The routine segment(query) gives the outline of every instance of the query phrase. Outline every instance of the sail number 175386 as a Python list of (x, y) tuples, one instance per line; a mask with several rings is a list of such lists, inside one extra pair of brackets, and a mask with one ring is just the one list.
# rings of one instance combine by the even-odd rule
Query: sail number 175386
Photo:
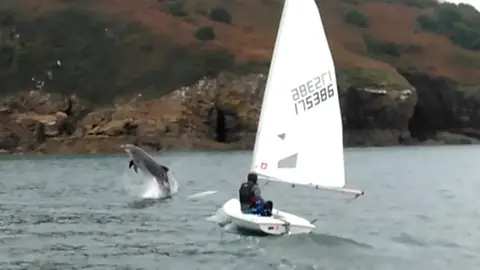
[(302, 112), (307, 111), (317, 106), (321, 103), (334, 96), (335, 92), (332, 79), (330, 72), (324, 72), (321, 76), (317, 76), (311, 80), (291, 90), (292, 98), (294, 102), (295, 113), (298, 115)]

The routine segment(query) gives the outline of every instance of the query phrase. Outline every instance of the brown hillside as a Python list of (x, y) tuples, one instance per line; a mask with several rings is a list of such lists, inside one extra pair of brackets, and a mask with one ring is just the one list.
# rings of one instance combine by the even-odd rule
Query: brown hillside
[[(174, 76), (178, 69), (194, 69), (194, 65), (205, 65), (209, 60), (190, 63), (185, 60), (193, 61), (206, 51), (225, 51), (233, 54), (236, 63), (269, 62), (282, 6), (282, 1), (268, 0), (261, 1), (179, 0), (139, 0), (135, 1), (123, 0), (80, 1), (76, 0), (52, 0), (42, 1), (22, 0), (12, 4), (4, 4), (8, 10), (14, 9), (14, 15), (24, 21), (35, 22), (26, 27), (43, 27), (39, 21), (56, 20), (64, 24), (62, 31), (69, 35), (67, 20), (81, 30), (82, 19), (89, 20), (92, 27), (103, 26), (112, 28), (110, 33), (104, 32), (120, 40), (123, 51), (114, 55), (119, 59), (106, 68), (117, 68), (113, 74), (108, 74), (118, 87), (129, 87), (123, 91), (140, 90), (150, 86), (135, 82), (141, 80), (156, 80), (153, 75), (145, 76), (150, 71), (163, 78)], [(415, 70), (446, 77), (469, 84), (476, 84), (480, 82), (480, 76), (475, 76), (480, 65), (480, 53), (466, 50), (452, 44), (445, 36), (416, 30), (416, 20), (420, 15), (430, 12), (435, 5), (428, 1), (419, 1), (420, 5), (425, 2), (424, 7), (408, 6), (409, 2), (397, 3), (382, 1), (322, 0), (319, 4), (332, 50), (338, 67), (345, 68), (356, 66), (381, 68), (385, 66), (384, 62), (405, 70)], [(367, 37), (370, 37), (370, 42), (389, 42), (399, 46), (409, 46), (411, 50), (405, 50), (398, 56), (385, 55), (380, 52), (369, 52)], [(354, 10), (360, 11), (368, 18), (369, 26), (365, 29), (344, 22), (345, 13)], [(190, 75), (173, 80), (167, 84), (170, 88), (186, 83), (191, 83), (209, 71), (209, 67), (195, 69)], [(208, 13), (214, 7), (221, 7), (231, 14), (232, 24), (227, 24), (213, 21), (208, 18)], [(193, 34), (199, 26), (214, 26), (217, 38), (208, 42), (198, 41)], [(76, 21), (71, 18), (62, 18), (61, 14), (73, 10), (86, 15)], [(172, 66), (172, 55), (184, 59), (181, 67)], [(230, 63), (221, 63), (219, 69), (232, 67)], [(53, 21), (44, 27), (58, 28)], [(125, 29), (123, 35), (119, 34), (121, 28)], [(132, 30), (125, 30), (128, 25), (132, 26)]]
[[(142, 46), (156, 49), (146, 57), (140, 57), (134, 48), (125, 51), (122, 61), (126, 69), (115, 76), (120, 85), (128, 84), (139, 76), (131, 73), (131, 66), (135, 66), (138, 72), (159, 71), (158, 66), (168, 62), (167, 52), (183, 45), (190, 51), (219, 50), (226, 50), (234, 55), (237, 63), (269, 62), (282, 6), (282, 1), (246, 1), (234, 0), (230, 1), (210, 0), (136, 0), (66, 1), (54, 0), (42, 1), (22, 0), (17, 2), (16, 9), (29, 19), (52, 16), (56, 13), (72, 9), (84, 11), (94, 15), (100, 21), (112, 22), (117, 25), (121, 22), (140, 22), (142, 26), (146, 26), (148, 30), (136, 43), (149, 43)], [(415, 29), (416, 21), (420, 15), (431, 12), (433, 1), (382, 1), (322, 0), (319, 5), (338, 68), (346, 68), (354, 66), (383, 67), (385, 62), (402, 69), (421, 71), (440, 76), (445, 76), (464, 83), (475, 84), (480, 83), (480, 76), (476, 76), (480, 61), (480, 53), (466, 50), (454, 45), (444, 36)], [(410, 46), (411, 49), (403, 52), (397, 57), (369, 52), (365, 39), (366, 34), (379, 42), (391, 42), (397, 45)], [(345, 13), (352, 10), (358, 10), (368, 17), (369, 27), (363, 29), (344, 22)], [(216, 39), (210, 42), (199, 42), (193, 35), (198, 26), (214, 26), (216, 33)], [(211, 9), (220, 6), (228, 11), (232, 18), (232, 24), (214, 22), (207, 17)], [(177, 85), (182, 82), (172, 82), (172, 86)], [(199, 69), (198, 73), (208, 72)], [(198, 78), (198, 74), (191, 76)], [(138, 47), (143, 45), (133, 44)]]
[[(273, 47), (283, 4), (281, 0), (78, 0), (5, 0), (0, 3), (0, 93), (7, 96), (0, 104), (0, 110), (8, 116), (1, 120), (0, 149), (37, 149), (54, 145), (50, 152), (55, 152), (58, 145), (67, 152), (73, 142), (80, 147), (99, 136), (98, 145), (117, 150), (117, 144), (105, 145), (103, 141), (107, 137), (118, 143), (119, 136), (132, 136), (139, 140), (146, 140), (157, 149), (167, 136), (174, 141), (180, 136), (188, 145), (209, 145), (214, 141), (249, 148), (253, 141), (265, 78)], [(455, 142), (471, 142), (470, 137), (480, 138), (479, 94), (480, 76), (480, 14), (468, 5), (439, 4), (434, 0), (319, 0), (318, 4), (337, 68), (343, 119), (345, 144), (350, 145), (391, 145), (428, 140), (448, 141), (443, 131), (461, 135), (454, 138)], [(117, 104), (100, 108), (92, 103), (111, 103), (114, 99)], [(45, 90), (12, 94), (35, 88)], [(48, 92), (61, 92), (61, 96), (50, 96)], [(134, 95), (150, 99), (146, 102), (141, 98), (129, 99)], [(49, 115), (40, 121), (38, 115)]]

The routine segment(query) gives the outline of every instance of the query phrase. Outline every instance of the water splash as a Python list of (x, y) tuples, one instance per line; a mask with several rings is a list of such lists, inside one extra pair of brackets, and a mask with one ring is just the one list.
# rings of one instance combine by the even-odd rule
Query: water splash
[(171, 171), (170, 171), (166, 174), (168, 174), (170, 185), (171, 193), (172, 195), (177, 193), (179, 189), (179, 187), (178, 183), (176, 179)]
[(219, 208), (214, 215), (207, 217), (207, 220), (218, 224), (218, 225), (222, 227), (227, 225), (231, 222), (229, 218), (223, 210), (222, 208)]
[[(123, 177), (123, 182), (124, 188), (128, 195), (135, 197), (139, 197), (145, 199), (161, 199), (169, 196), (165, 189), (160, 188), (155, 178), (150, 175), (145, 174), (141, 173), (132, 175), (130, 172), (126, 172)], [(178, 183), (174, 176), (172, 172), (168, 172), (169, 179), (171, 190), (171, 196), (177, 193), (179, 189)]]
[(154, 177), (150, 177), (146, 182), (145, 188), (141, 196), (142, 198), (147, 199), (153, 199), (162, 198), (167, 196), (164, 191), (160, 189)]

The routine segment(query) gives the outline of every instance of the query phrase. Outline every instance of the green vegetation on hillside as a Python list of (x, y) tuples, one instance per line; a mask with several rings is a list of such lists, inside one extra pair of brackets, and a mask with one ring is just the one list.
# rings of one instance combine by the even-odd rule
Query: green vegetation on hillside
[(188, 15), (184, 8), (184, 2), (180, 1), (168, 1), (166, 5), (166, 9), (168, 12), (170, 14), (177, 17), (183, 17)]
[(232, 22), (232, 17), (230, 13), (225, 9), (221, 7), (214, 7), (210, 12), (208, 16), (211, 20), (227, 24), (231, 24)]
[(364, 40), (366, 45), (367, 51), (370, 56), (374, 57), (388, 56), (399, 57), (404, 54), (409, 53), (421, 53), (423, 49), (421, 47), (414, 45), (406, 45), (388, 41), (383, 41), (365, 33)]
[(343, 0), (343, 1), (348, 3), (357, 5), (368, 2), (382, 2), (400, 4), (405, 5), (410, 7), (421, 8), (429, 8), (438, 5), (438, 1), (436, 0)]
[[(19, 0), (23, 5), (9, 6), (7, 10), (0, 10), (0, 94), (39, 87), (52, 92), (74, 93), (97, 102), (107, 102), (120, 95), (127, 95), (140, 92), (145, 96), (161, 96), (179, 87), (190, 84), (206, 76), (215, 76), (219, 71), (265, 72), (268, 68), (282, 6), (283, 0), (244, 1), (202, 0), (160, 0), (154, 5), (148, 1), (68, 1), (46, 0), (40, 2)], [(336, 1), (317, 1), (322, 7), (324, 25), (339, 65), (347, 70), (343, 82), (351, 84), (367, 85), (390, 79), (395, 86), (398, 75), (378, 71), (348, 70), (352, 67), (391, 68), (417, 67), (420, 72), (428, 73), (435, 69), (436, 76), (443, 76), (465, 83), (476, 83), (471, 75), (479, 68), (480, 54), (464, 51), (461, 47), (480, 52), (480, 14), (468, 5), (440, 4), (434, 0), (340, 0)], [(418, 35), (418, 31), (429, 31), (435, 35)], [(448, 37), (456, 46), (450, 46), (442, 36)], [(444, 46), (440, 49), (428, 51), (432, 46)], [(417, 19), (411, 15), (421, 14)], [(388, 21), (384, 26), (382, 20)]]
[(346, 90), (352, 87), (357, 88), (363, 88), (374, 87), (372, 88), (384, 87), (385, 89), (398, 90), (411, 89), (412, 87), (408, 81), (394, 70), (378, 69), (355, 67), (354, 68), (342, 69), (337, 72), (339, 86), (342, 90)]
[(369, 22), (368, 17), (361, 12), (357, 10), (349, 10), (344, 16), (344, 21), (349, 24), (354, 25), (361, 28), (366, 28), (369, 26)]
[(412, 7), (421, 8), (430, 8), (435, 6), (438, 5), (438, 1), (436, 0), (388, 0), (385, 2), (397, 3)]
[(417, 20), (418, 27), (423, 30), (440, 34), (450, 39), (455, 44), (469, 50), (480, 51), (480, 14), (471, 6), (462, 4), (458, 5), (447, 3), (443, 3), (437, 5), (434, 9), (420, 16)]
[(196, 30), (194, 35), (198, 40), (205, 41), (214, 40), (216, 36), (214, 27), (209, 26), (203, 26), (205, 27), (200, 27)]
[[(206, 51), (195, 45), (187, 46), (177, 45), (167, 39), (154, 40), (151, 31), (141, 23), (133, 21), (119, 21), (109, 16), (97, 17), (95, 13), (84, 11), (80, 9), (67, 9), (33, 20), (20, 19), (13, 11), (0, 11), (0, 80), (2, 84), (0, 95), (21, 90), (39, 88), (49, 91), (68, 94), (75, 93), (79, 96), (98, 103), (109, 102), (115, 97), (137, 91), (150, 96), (161, 96), (176, 88), (193, 83), (205, 76), (213, 76), (219, 72), (236, 68), (235, 58), (229, 51)], [(207, 27), (200, 31), (202, 39), (214, 39), (214, 30)], [(154, 56), (155, 62), (148, 59)]]

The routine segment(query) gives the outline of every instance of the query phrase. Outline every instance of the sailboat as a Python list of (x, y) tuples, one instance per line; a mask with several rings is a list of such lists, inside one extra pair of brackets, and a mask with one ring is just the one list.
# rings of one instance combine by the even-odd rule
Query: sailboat
[[(345, 188), (346, 183), (344, 165), (342, 120), (334, 64), (318, 8), (314, 0), (285, 0), (274, 49), (259, 120), (253, 154), (251, 169), (262, 180), (311, 187), (355, 194), (356, 197), (363, 195), (363, 191)], [(304, 218), (274, 208), (272, 216), (268, 217), (242, 213), (239, 200), (233, 197), (222, 206), (223, 211), (232, 223), (238, 227), (274, 235), (310, 233), (315, 227), (313, 223)]]

